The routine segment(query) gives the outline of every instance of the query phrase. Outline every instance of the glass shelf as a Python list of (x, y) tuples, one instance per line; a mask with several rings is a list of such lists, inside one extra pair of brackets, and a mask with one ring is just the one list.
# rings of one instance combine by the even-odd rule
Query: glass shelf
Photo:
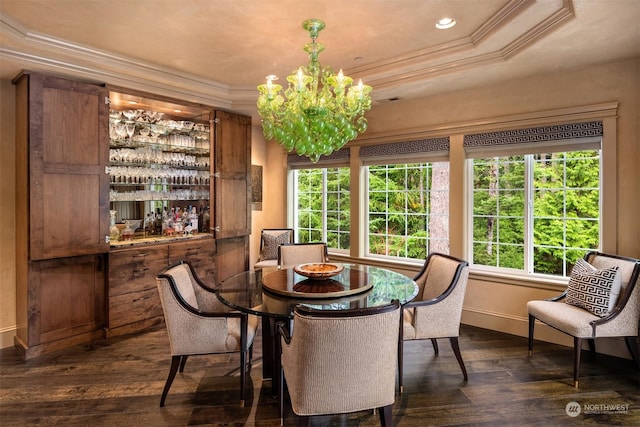
[(193, 170), (200, 171), (209, 171), (209, 166), (185, 165), (170, 164), (158, 163), (149, 162), (149, 163), (125, 162), (121, 162), (111, 161), (110, 164), (112, 166), (122, 166), (138, 168), (142, 168), (167, 169)]
[(121, 139), (115, 138), (110, 138), (110, 148), (149, 148), (164, 152), (184, 153), (196, 155), (209, 155), (210, 151), (208, 145), (210, 144), (208, 140), (203, 142), (206, 146), (195, 146), (173, 145), (169, 143), (148, 137), (150, 139), (143, 139), (146, 137), (137, 137), (135, 134), (133, 138), (125, 138)]
[[(167, 105), (161, 101), (138, 99), (138, 105), (145, 105), (145, 109), (132, 109), (119, 94), (111, 93), (112, 106), (110, 110), (109, 127), (110, 144), (109, 159), (110, 190), (109, 199), (114, 223), (118, 225), (128, 221), (139, 221), (141, 225), (132, 236), (128, 234), (124, 244), (122, 233), (112, 240), (115, 245), (128, 244), (145, 239), (155, 240), (169, 231), (195, 228), (196, 232), (205, 225), (204, 214), (209, 212), (211, 181), (211, 149), (210, 145), (211, 133), (210, 114), (187, 106)], [(191, 214), (184, 216), (173, 215), (186, 209)], [(182, 238), (192, 238), (190, 234)]]
[[(110, 195), (110, 202), (114, 203), (117, 202), (155, 202), (178, 201), (183, 202), (209, 200), (208, 187), (206, 190), (190, 189), (175, 189), (167, 191), (165, 190), (144, 190), (122, 191), (111, 190)], [(203, 186), (197, 186), (203, 188)]]
[[(138, 131), (142, 130), (145, 134), (148, 128), (149, 134), (161, 135), (180, 134), (189, 135), (199, 139), (209, 140), (210, 130), (209, 124), (197, 123), (187, 120), (149, 119), (151, 120), (130, 119), (122, 115), (120, 111), (116, 110), (110, 110), (110, 124), (134, 125)], [(129, 111), (136, 111), (134, 110), (124, 110), (124, 112)]]
[(132, 187), (151, 186), (155, 186), (170, 187), (175, 189), (181, 187), (198, 187), (209, 188), (209, 182), (197, 183), (177, 183), (163, 182), (159, 182), (155, 181), (145, 181), (136, 183), (134, 182), (111, 182), (110, 185), (112, 187)]

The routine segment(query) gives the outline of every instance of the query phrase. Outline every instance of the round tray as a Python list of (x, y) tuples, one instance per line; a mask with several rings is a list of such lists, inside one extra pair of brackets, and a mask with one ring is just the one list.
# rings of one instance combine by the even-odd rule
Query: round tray
[(298, 274), (313, 280), (320, 280), (327, 279), (331, 277), (335, 276), (343, 271), (344, 267), (341, 265), (326, 263), (305, 263), (293, 267), (293, 270)]
[(295, 273), (293, 269), (289, 269), (279, 270), (266, 274), (262, 277), (262, 289), (269, 293), (290, 298), (313, 299), (323, 299), (327, 300), (352, 296), (366, 292), (373, 288), (373, 284), (369, 281), (368, 274), (363, 270), (344, 268), (344, 274), (336, 275), (335, 279), (329, 278), (317, 279), (310, 279)]

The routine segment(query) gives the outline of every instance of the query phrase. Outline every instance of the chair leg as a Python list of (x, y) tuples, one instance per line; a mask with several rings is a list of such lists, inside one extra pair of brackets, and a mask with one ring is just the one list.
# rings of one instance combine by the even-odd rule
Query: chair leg
[(280, 367), (279, 373), (276, 374), (279, 375), (278, 392), (278, 415), (280, 419), (280, 425), (283, 426), (284, 410), (284, 373), (282, 367)]
[(529, 315), (529, 319), (528, 338), (528, 355), (532, 357), (533, 345), (533, 341), (535, 322), (535, 317), (531, 315)]
[(403, 341), (401, 338), (398, 343), (398, 375), (399, 389), (401, 395), (403, 392)]
[(169, 390), (175, 377), (182, 359), (181, 356), (172, 356), (170, 371), (163, 390), (160, 403), (160, 407), (164, 407), (165, 400)]
[(379, 413), (381, 425), (383, 427), (393, 427), (393, 423), (392, 414), (393, 405), (386, 405), (386, 406), (379, 408)]
[(595, 355), (596, 351), (595, 343), (595, 339), (587, 339), (591, 355)]
[(639, 345), (637, 336), (625, 336), (625, 342), (630, 353), (637, 367), (640, 369), (640, 354), (638, 349), (638, 345)]
[(438, 347), (437, 340), (433, 338), (432, 337), (431, 342), (432, 344), (434, 349), (434, 353), (437, 354), (439, 353), (439, 349)]
[(179, 369), (179, 372), (184, 372), (184, 369), (188, 356), (186, 355), (182, 356), (181, 357)]
[(460, 352), (458, 340), (458, 337), (450, 337), (451, 346), (452, 346), (454, 353), (462, 371), (465, 382), (466, 381), (468, 380), (468, 377), (466, 369)]
[(577, 388), (579, 387), (579, 380), (578, 382), (579, 374), (580, 361), (581, 355), (582, 339), (574, 336), (574, 387)]
[(245, 404), (246, 383), (247, 363), (247, 351), (243, 349), (240, 353), (240, 393), (241, 397), (240, 404), (243, 408)]

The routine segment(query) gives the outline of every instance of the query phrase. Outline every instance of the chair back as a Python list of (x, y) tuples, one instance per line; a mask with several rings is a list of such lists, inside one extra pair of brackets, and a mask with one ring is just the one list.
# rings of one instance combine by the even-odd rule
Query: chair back
[[(198, 327), (198, 319), (204, 317), (209, 313), (221, 313), (230, 310), (217, 300), (214, 294), (206, 295), (206, 291), (199, 282), (190, 264), (183, 262), (179, 262), (158, 275), (156, 280), (170, 343), (172, 354), (203, 354), (218, 351), (225, 350), (230, 346), (228, 338), (227, 319), (223, 317), (208, 319), (206, 330)], [(202, 340), (205, 335), (208, 341)]]
[(395, 389), (399, 332), (400, 305), (397, 300), (386, 306), (339, 311), (319, 310), (298, 306), (294, 312), (294, 332), (288, 345), (283, 341), (282, 363), (294, 412), (299, 415), (313, 415), (346, 413), (392, 405), (395, 400)]
[(620, 297), (631, 292), (637, 281), (640, 273), (640, 261), (636, 259), (597, 252), (589, 252), (584, 259), (597, 269), (603, 269), (618, 266), (618, 274), (621, 280), (621, 288)]
[(326, 243), (319, 243), (305, 243), (285, 244), (278, 246), (278, 266), (285, 268), (304, 263), (311, 263), (315, 262), (322, 263), (327, 261), (327, 247)]
[(287, 244), (294, 243), (294, 230), (291, 228), (270, 228), (261, 230), (260, 252), (258, 261), (277, 260), (278, 248), (281, 244)]
[(640, 317), (640, 260), (633, 258), (597, 252), (593, 251), (585, 255), (585, 260), (598, 269), (608, 268), (617, 266), (621, 281), (621, 286), (618, 298), (612, 311), (615, 316), (610, 322), (598, 326), (598, 333), (606, 333), (608, 328), (613, 331), (617, 331), (619, 336), (637, 336), (640, 332), (640, 325), (639, 321)]
[(416, 300), (428, 300), (433, 299), (453, 290), (456, 286), (463, 289), (461, 294), (464, 294), (468, 277), (468, 263), (461, 259), (456, 258), (452, 256), (438, 253), (431, 253), (427, 258), (421, 271), (414, 279), (418, 286), (419, 290)]
[(414, 301), (433, 301), (433, 304), (423, 307), (416, 307), (412, 322), (416, 332), (416, 337), (425, 337), (434, 338), (458, 336), (465, 294), (468, 281), (469, 269), (467, 261), (449, 255), (437, 253), (432, 253), (427, 258), (422, 270), (414, 279), (419, 287), (419, 293)]

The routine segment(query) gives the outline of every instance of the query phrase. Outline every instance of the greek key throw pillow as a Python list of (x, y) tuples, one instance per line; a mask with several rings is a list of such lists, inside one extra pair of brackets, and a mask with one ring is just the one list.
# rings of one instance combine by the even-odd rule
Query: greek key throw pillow
[(277, 251), (278, 246), (282, 244), (289, 243), (291, 238), (290, 235), (291, 231), (289, 230), (277, 235), (265, 233), (264, 232), (262, 236), (263, 240), (263, 244), (262, 251), (260, 255), (260, 261), (277, 259)]
[[(585, 309), (597, 316), (602, 317), (608, 314), (610, 310), (614, 306), (617, 299), (617, 295), (612, 300), (612, 288), (615, 281), (620, 282), (619, 276), (617, 279), (618, 266), (599, 270), (594, 267), (585, 261), (580, 259), (575, 265), (571, 273), (569, 284), (567, 290), (566, 303), (572, 305)], [(619, 294), (619, 285), (617, 291)]]

